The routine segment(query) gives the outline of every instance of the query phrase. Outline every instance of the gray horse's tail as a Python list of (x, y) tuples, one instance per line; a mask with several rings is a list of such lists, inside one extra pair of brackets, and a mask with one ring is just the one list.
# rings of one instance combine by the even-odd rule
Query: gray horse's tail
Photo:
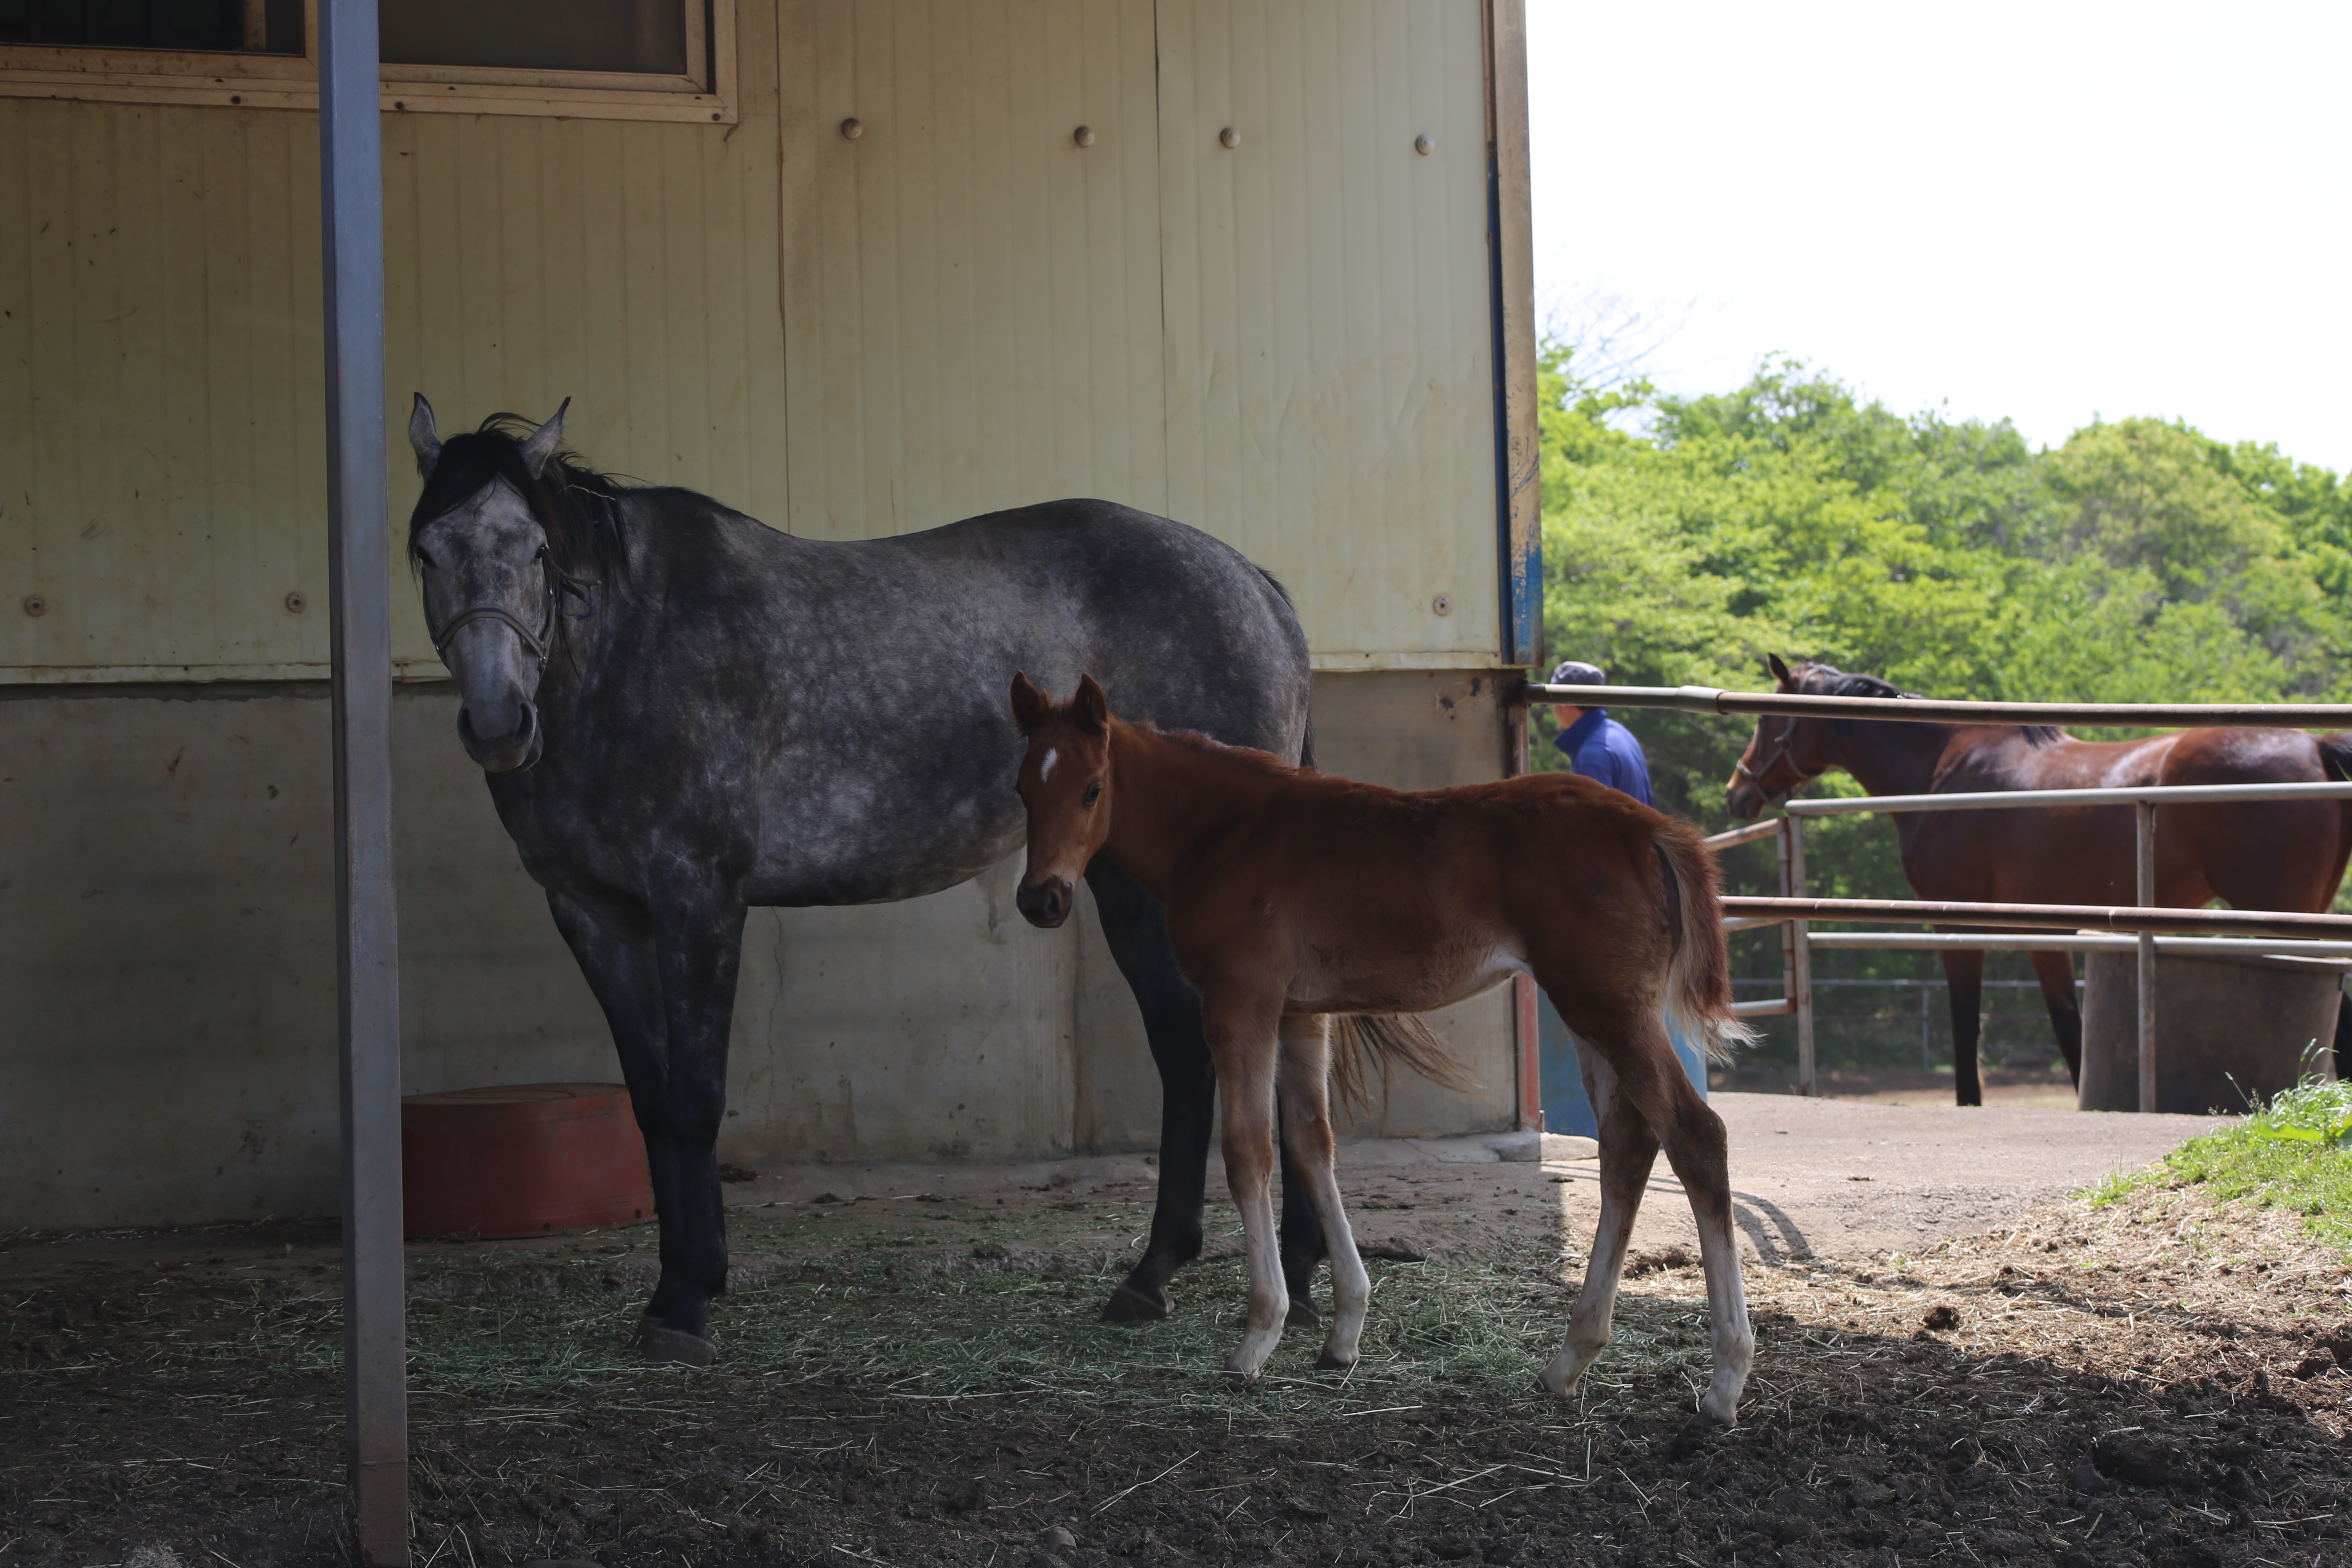
[(1341, 1015), (1335, 1017), (1331, 1047), (1331, 1079), (1343, 1107), (1358, 1111), (1369, 1105), (1367, 1063), (1376, 1062), (1381, 1074), (1383, 1110), (1392, 1068), (1402, 1065), (1440, 1087), (1468, 1093), (1478, 1087), (1420, 1016), (1412, 1015)]

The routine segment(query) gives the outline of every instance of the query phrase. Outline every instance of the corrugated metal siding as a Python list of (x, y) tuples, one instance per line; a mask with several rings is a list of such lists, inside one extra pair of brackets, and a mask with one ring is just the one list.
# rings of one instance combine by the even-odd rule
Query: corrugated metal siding
[[(0, 99), (0, 668), (17, 679), (84, 670), (162, 678), (323, 674), (327, 653), (315, 119), (305, 113)], [(544, 416), (567, 395), (577, 399), (567, 434), (602, 465), (653, 481), (686, 483), (781, 522), (785, 510), (782, 325), (778, 291), (772, 16), (751, 5), (741, 16), (747, 111), (734, 127), (447, 115), (386, 117), (387, 349), (396, 426), (412, 389), (427, 393), (448, 431), (505, 408)], [(395, 658), (434, 668), (415, 595), (395, 595)], [(391, 481), (396, 523), (417, 493), (405, 441), (394, 436)], [(37, 591), (51, 607), (37, 619), (17, 606)], [(295, 590), (310, 601), (299, 616), (284, 607)]]
[[(1140, 0), (791, 0), (782, 21), (784, 275), (793, 531), (815, 536), (858, 537), (917, 530), (1003, 507), (1065, 496), (1095, 495), (1165, 510), (1151, 5)], [(1072, 140), (1082, 123), (1097, 133), (1090, 149)], [(839, 127), (852, 117), (863, 127), (854, 142)]]
[[(11, 666), (263, 664), (325, 656), (317, 226), (314, 123), (297, 115), (0, 100), (0, 663)], [(284, 595), (307, 588), (318, 614), (290, 615)], [(19, 608), (36, 592), (50, 605), (38, 619)]]
[[(421, 387), (452, 429), (499, 408), (542, 416), (572, 395), (573, 442), (608, 468), (702, 489), (775, 524), (829, 537), (898, 531), (1055, 495), (1098, 494), (1192, 521), (1237, 543), (1289, 584), (1325, 667), (1486, 665), (1499, 643), (1478, 0), (782, 0), (740, 8), (742, 122), (733, 128), (509, 117), (394, 116), (386, 121), (389, 350), (395, 422)], [(0, 679), (318, 675), (326, 660), (313, 120), (289, 111), (0, 100)], [(432, 669), (414, 595), (400, 595), (396, 656)], [(415, 483), (395, 437), (393, 506), (404, 514)], [(38, 619), (16, 608), (28, 592), (51, 603)]]
[[(1319, 664), (1337, 668), (1492, 662), (1499, 636), (1481, 19), (1475, 0), (1165, 0), (1160, 43), (1171, 511), (1237, 543), (1292, 587)], [(1228, 125), (1242, 137), (1230, 151), (1218, 139)], [(1423, 133), (1436, 143), (1427, 157), (1413, 149)], [(1442, 592), (1453, 613), (1433, 610)]]

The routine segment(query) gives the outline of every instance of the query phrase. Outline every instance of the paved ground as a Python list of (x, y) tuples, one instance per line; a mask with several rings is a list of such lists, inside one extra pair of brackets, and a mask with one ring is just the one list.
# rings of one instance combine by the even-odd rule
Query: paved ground
[[(2093, 1115), (2061, 1110), (1899, 1105), (1748, 1093), (1717, 1093), (1713, 1101), (1730, 1127), (1733, 1186), (1745, 1254), (1768, 1258), (1916, 1252), (1943, 1239), (1996, 1230), (2039, 1205), (2146, 1163), (2219, 1122), (2210, 1117)], [(1368, 1142), (1342, 1146), (1342, 1180), (1360, 1236), (1368, 1243), (1440, 1256), (1469, 1237), (1554, 1223), (1580, 1254), (1598, 1218), (1598, 1184), (1593, 1146), (1582, 1139), (1545, 1138), (1540, 1159), (1530, 1134)], [(1146, 1201), (1156, 1173), (1149, 1157), (1128, 1156), (1011, 1164), (787, 1166), (729, 1186), (730, 1206), (789, 1206), (829, 1197), (887, 1204), (924, 1194), (997, 1197), (1015, 1207), (1121, 1189), (1123, 1202)], [(1633, 1238), (1637, 1254), (1696, 1245), (1687, 1205), (1662, 1159)], [(1212, 1219), (1212, 1254), (1231, 1248), (1231, 1209)], [(1223, 1195), (1222, 1173), (1212, 1164), (1211, 1195)]]

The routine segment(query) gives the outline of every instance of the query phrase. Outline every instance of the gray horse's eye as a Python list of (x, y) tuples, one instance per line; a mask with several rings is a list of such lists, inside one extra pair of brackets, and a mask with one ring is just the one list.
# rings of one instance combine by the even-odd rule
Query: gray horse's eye
[(1096, 781), (1089, 784), (1082, 795), (1081, 804), (1083, 807), (1090, 809), (1097, 805), (1103, 787), (1100, 781)]

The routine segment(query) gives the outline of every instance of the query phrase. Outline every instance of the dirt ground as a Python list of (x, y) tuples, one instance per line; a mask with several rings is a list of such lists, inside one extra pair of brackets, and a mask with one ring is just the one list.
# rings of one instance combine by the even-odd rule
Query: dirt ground
[[(1148, 1215), (1152, 1172), (1145, 1161), (780, 1171), (730, 1186), (737, 1285), (715, 1320), (722, 1360), (711, 1373), (635, 1367), (619, 1349), (655, 1268), (647, 1226), (511, 1244), (418, 1243), (411, 1251), (416, 1563), (965, 1564), (1253, 1563), (2021, 1563), (2146, 1568), (2352, 1563), (2352, 1270), (2275, 1211), (2217, 1210), (2196, 1190), (2147, 1190), (2100, 1209), (2065, 1193), (2155, 1154), (2200, 1122), (1993, 1109), (1974, 1113), (1725, 1094), (1759, 1357), (1737, 1430), (1691, 1424), (1706, 1360), (1703, 1290), (1679, 1194), (1661, 1178), (1646, 1205), (1616, 1341), (1572, 1402), (1536, 1394), (1531, 1377), (1558, 1340), (1591, 1228), (1591, 1163), (1502, 1139), (1349, 1148), (1343, 1175), (1376, 1273), (1375, 1327), (1356, 1375), (1312, 1372), (1313, 1335), (1294, 1332), (1259, 1388), (1231, 1390), (1215, 1373), (1244, 1295), (1232, 1210), (1213, 1209), (1209, 1256), (1180, 1276), (1177, 1315), (1137, 1329), (1093, 1320)], [(0, 1565), (284, 1568), (350, 1561), (340, 1496), (337, 1274), (331, 1229), (302, 1224), (0, 1240)]]
[[(1922, 1106), (1951, 1106), (1954, 1099), (1954, 1075), (1949, 1068), (1929, 1069), (1874, 1067), (1867, 1069), (1829, 1067), (1818, 1070), (1818, 1086), (1822, 1098)], [(2053, 1058), (2039, 1061), (2027, 1058), (1983, 1064), (1979, 1073), (1986, 1105), (2072, 1110), (2076, 1107), (2076, 1092), (2062, 1060)], [(1717, 1089), (1758, 1093), (1791, 1093), (1794, 1086), (1794, 1069), (1791, 1064), (1750, 1057), (1714, 1072)]]

